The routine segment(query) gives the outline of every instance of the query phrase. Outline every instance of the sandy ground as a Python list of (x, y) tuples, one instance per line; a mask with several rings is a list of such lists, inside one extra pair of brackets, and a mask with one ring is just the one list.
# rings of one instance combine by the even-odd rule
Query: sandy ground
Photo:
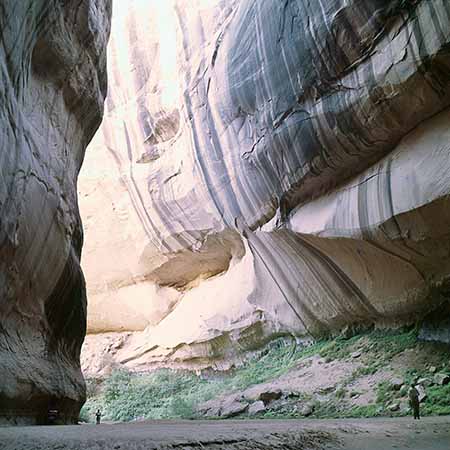
[(78, 426), (0, 428), (0, 450), (126, 450), (177, 449), (186, 450), (197, 449), (296, 450), (317, 449), (338, 450), (342, 449), (355, 450), (450, 450), (450, 417), (434, 417), (415, 422), (410, 418), (388, 419), (336, 420), (300, 420), (182, 421), (157, 421), (123, 424), (82, 425)]

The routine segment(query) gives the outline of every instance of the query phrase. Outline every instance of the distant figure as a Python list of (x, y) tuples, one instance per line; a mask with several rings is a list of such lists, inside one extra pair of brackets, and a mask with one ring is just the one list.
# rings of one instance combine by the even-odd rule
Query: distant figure
[(95, 414), (96, 418), (96, 423), (97, 425), (100, 424), (102, 414), (101, 413), (100, 409), (98, 409)]
[(419, 393), (417, 389), (414, 384), (413, 382), (408, 392), (410, 405), (413, 411), (414, 416), (414, 420), (420, 420), (420, 408)]
[(57, 423), (58, 419), (59, 412), (57, 408), (57, 403), (52, 397), (49, 402), (47, 412), (47, 424), (50, 425), (54, 425)]
[(57, 421), (58, 417), (58, 410), (53, 408), (52, 408), (48, 410), (48, 414), (47, 421), (48, 425), (55, 425)]

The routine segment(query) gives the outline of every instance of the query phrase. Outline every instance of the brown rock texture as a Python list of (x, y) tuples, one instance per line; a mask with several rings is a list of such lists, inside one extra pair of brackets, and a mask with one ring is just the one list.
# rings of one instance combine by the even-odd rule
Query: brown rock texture
[[(117, 361), (138, 367), (168, 363), (200, 367), (229, 365), (234, 354), (254, 348), (276, 335), (291, 334), (301, 339), (360, 324), (394, 325), (414, 322), (448, 300), (450, 267), (450, 158), (450, 4), (444, 0), (322, 0), (318, 1), (176, 0), (151, 4), (142, 0), (132, 0), (125, 6), (117, 1), (110, 52), (111, 93), (101, 134), (88, 158), (80, 189), (88, 245), (84, 257), (90, 295), (89, 326), (90, 332), (137, 332), (116, 352)], [(113, 247), (118, 258), (108, 256)]]
[(46, 421), (48, 409), (58, 409), (58, 421), (67, 423), (77, 419), (79, 409), (85, 397), (85, 387), (80, 369), (79, 356), (86, 325), (86, 299), (84, 278), (79, 264), (83, 236), (76, 192), (77, 178), (87, 146), (101, 121), (106, 90), (106, 47), (110, 25), (111, 4), (110, 0), (83, 0), (75, 2), (64, 0), (3, 0), (0, 4), (0, 140), (1, 144), (0, 163), (0, 423), (38, 423)]

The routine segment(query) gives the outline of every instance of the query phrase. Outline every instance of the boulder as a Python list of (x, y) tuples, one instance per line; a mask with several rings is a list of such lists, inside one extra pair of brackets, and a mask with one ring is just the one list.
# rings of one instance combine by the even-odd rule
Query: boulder
[(427, 399), (427, 395), (425, 390), (423, 386), (419, 384), (415, 386), (419, 393), (419, 402), (423, 402)]
[(282, 391), (280, 390), (274, 390), (272, 391), (265, 391), (260, 393), (258, 397), (258, 400), (262, 401), (266, 405), (275, 400), (281, 399), (282, 395)]
[(410, 402), (406, 403), (401, 406), (401, 410), (402, 414), (409, 415), (412, 411), (411, 407), (410, 407), (409, 403)]
[(298, 410), (299, 415), (306, 417), (310, 416), (314, 411), (314, 405), (311, 403), (307, 403), (305, 404), (300, 406), (300, 407)]
[(390, 381), (391, 385), (393, 390), (398, 391), (403, 387), (404, 383), (403, 379), (399, 378), (392, 378)]
[(400, 388), (399, 394), (403, 397), (407, 395), (408, 393), (408, 388), (409, 390), (408, 386), (404, 385)]
[(222, 406), (220, 410), (219, 415), (221, 418), (229, 418), (237, 416), (243, 413), (248, 409), (249, 405), (248, 403), (245, 403), (237, 401), (233, 401), (226, 403)]
[(205, 409), (199, 410), (199, 412), (202, 416), (203, 415), (208, 418), (213, 418), (220, 417), (221, 415), (221, 407), (219, 406), (215, 407), (213, 407)]
[(362, 352), (360, 351), (356, 351), (352, 353), (351, 354), (351, 358), (356, 359), (360, 358), (362, 354)]
[(450, 376), (447, 374), (441, 373), (437, 373), (434, 377), (434, 382), (438, 385), (446, 385), (450, 383)]
[(433, 382), (430, 378), (424, 377), (423, 378), (419, 378), (417, 381), (417, 384), (426, 387), (430, 386), (434, 383)]
[(400, 403), (398, 402), (394, 402), (387, 406), (387, 409), (392, 412), (395, 412), (400, 410)]
[(266, 410), (266, 407), (263, 401), (258, 401), (251, 404), (248, 409), (248, 414), (249, 416), (253, 416)]
[[(288, 398), (296, 398), (300, 397), (300, 393), (296, 391), (287, 391), (283, 392), (283, 397)], [(321, 361), (319, 359), (318, 363), (320, 364)]]

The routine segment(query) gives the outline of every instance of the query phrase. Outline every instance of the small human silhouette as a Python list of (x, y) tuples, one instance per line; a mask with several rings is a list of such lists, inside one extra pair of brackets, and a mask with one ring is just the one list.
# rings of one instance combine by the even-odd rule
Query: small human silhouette
[(49, 425), (53, 425), (56, 424), (58, 417), (58, 410), (53, 408), (48, 410), (48, 415), (47, 422)]
[(50, 399), (47, 411), (47, 424), (50, 425), (54, 425), (56, 424), (58, 420), (59, 412), (57, 408), (57, 403), (54, 399)]
[(413, 411), (414, 419), (415, 420), (420, 420), (420, 408), (419, 393), (414, 383), (411, 383), (411, 386), (408, 392), (409, 399), (410, 405)]
[(100, 409), (98, 409), (95, 414), (96, 418), (96, 423), (97, 425), (100, 424), (101, 419), (102, 415)]

